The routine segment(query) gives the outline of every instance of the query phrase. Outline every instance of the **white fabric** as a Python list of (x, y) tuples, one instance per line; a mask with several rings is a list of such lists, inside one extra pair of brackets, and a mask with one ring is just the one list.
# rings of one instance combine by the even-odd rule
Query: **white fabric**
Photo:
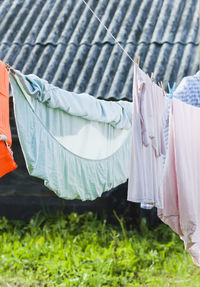
[(164, 133), (164, 129), (167, 111), (166, 99), (163, 94), (163, 91), (155, 84), (151, 80), (136, 64), (134, 68), (133, 97), (133, 114), (132, 127), (133, 131), (132, 133), (131, 158), (131, 163), (128, 187), (128, 199), (129, 201), (151, 204), (157, 207), (162, 207), (163, 205), (162, 187), (163, 165), (163, 159), (162, 157), (165, 153)]

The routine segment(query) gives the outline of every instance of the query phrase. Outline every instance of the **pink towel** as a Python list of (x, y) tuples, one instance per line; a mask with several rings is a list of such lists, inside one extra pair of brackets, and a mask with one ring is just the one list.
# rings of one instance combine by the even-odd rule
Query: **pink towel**
[(200, 124), (200, 109), (182, 102), (176, 99), (173, 99), (170, 117), (169, 146), (166, 162), (163, 183), (163, 194), (164, 208), (158, 210), (158, 215), (162, 221), (170, 226), (181, 238), (184, 242), (185, 248), (191, 255), (194, 263), (198, 266), (200, 266), (200, 134), (198, 129)]

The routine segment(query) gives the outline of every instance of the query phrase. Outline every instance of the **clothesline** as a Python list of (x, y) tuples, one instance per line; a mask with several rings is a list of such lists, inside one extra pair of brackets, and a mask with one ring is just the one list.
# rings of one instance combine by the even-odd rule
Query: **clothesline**
[[(100, 121), (105, 114), (110, 103), (104, 101), (100, 109), (99, 123), (87, 117), (86, 106), (93, 112), (99, 100), (89, 96), (95, 104), (85, 105), (85, 99), (82, 99), (83, 103), (79, 106), (80, 102), (79, 95), (50, 86), (48, 82), (33, 75), (26, 76), (7, 66), (10, 71), (10, 81), (15, 101), (14, 106), (15, 118), (20, 142), (29, 174), (44, 180), (44, 184), (61, 198), (70, 199), (93, 200), (102, 195), (102, 193), (123, 183), (128, 180), (128, 200), (130, 201), (150, 204), (158, 208), (158, 215), (163, 222), (167, 224), (178, 234), (184, 242), (186, 250), (190, 253), (195, 264), (200, 267), (200, 253), (198, 233), (200, 228), (200, 219), (198, 212), (200, 203), (199, 192), (200, 181), (198, 176), (200, 152), (199, 153), (200, 138), (194, 127), (198, 127), (200, 116), (199, 109), (182, 102), (176, 98), (171, 101), (162, 96), (162, 90), (156, 85), (152, 85), (151, 79), (138, 66), (134, 64), (133, 104), (129, 103), (131, 110), (132, 123), (128, 129), (117, 129), (118, 119), (123, 120), (128, 108), (123, 105), (119, 107), (117, 103), (113, 104), (118, 108), (116, 115), (121, 117), (115, 118), (115, 127), (111, 126), (113, 114), (111, 108), (107, 114), (109, 118), (108, 125), (103, 120), (104, 125)], [(0, 162), (0, 177), (16, 168), (11, 149), (2, 142), (0, 150), (5, 160)], [(7, 81), (0, 83), (0, 87), (7, 97), (6, 104), (7, 112), (6, 116), (0, 118), (5, 119), (9, 124), (9, 75), (3, 63), (1, 74), (5, 73)], [(31, 103), (41, 117), (37, 118), (27, 103), (27, 97), (30, 97)], [(165, 144), (165, 129), (166, 123), (169, 128), (169, 139)], [(170, 113), (170, 120), (166, 122), (169, 101), (171, 106)], [(167, 154), (165, 168), (163, 164), (163, 157)], [(3, 134), (7, 135), (4, 123), (0, 121), (5, 131)], [(1, 103), (2, 115), (6, 111)], [(172, 96), (174, 87), (169, 91)], [(4, 102), (4, 93), (0, 99)], [(199, 78), (195, 80), (199, 86)], [(189, 97), (192, 92), (189, 88)], [(194, 169), (198, 172), (191, 173)], [(7, 168), (8, 159), (10, 162)], [(53, 137), (48, 136), (53, 133)], [(4, 79), (1, 75), (0, 79)]]
[(96, 14), (90, 6), (89, 6), (85, 0), (82, 0), (82, 1), (91, 12), (100, 23), (106, 30), (114, 40), (121, 49), (134, 64), (137, 64), (134, 60), (129, 54), (123, 47), (120, 43), (109, 30), (106, 26)]
[[(133, 64), (137, 64), (139, 67), (139, 59), (138, 57), (138, 61), (133, 59), (129, 54), (123, 47), (120, 43), (110, 31), (107, 27), (101, 20), (91, 7), (89, 6), (85, 0), (82, 0), (82, 1), (94, 16), (104, 28), (114, 40), (120, 48), (133, 63)], [(158, 83), (159, 87), (163, 90), (163, 94), (165, 95), (165, 93), (162, 82)], [(151, 77), (151, 79), (153, 83), (153, 79)], [(175, 84), (174, 87), (173, 92), (175, 88)], [(173, 95), (173, 93), (170, 94)]]
[[(114, 40), (120, 48), (132, 62), (132, 63), (138, 65), (139, 67), (139, 60), (140, 60), (138, 56), (138, 59), (134, 60), (129, 54), (123, 47), (120, 43), (110, 31), (107, 27), (101, 20), (91, 7), (89, 6), (85, 0), (82, 0), (82, 1), (94, 16), (104, 28), (108, 33)], [(12, 68), (9, 64), (5, 63), (6, 67), (8, 71)], [(160, 85), (159, 83), (160, 88), (162, 88), (164, 95), (165, 93), (162, 85), (162, 81)], [(153, 83), (153, 79), (151, 77), (151, 79)]]

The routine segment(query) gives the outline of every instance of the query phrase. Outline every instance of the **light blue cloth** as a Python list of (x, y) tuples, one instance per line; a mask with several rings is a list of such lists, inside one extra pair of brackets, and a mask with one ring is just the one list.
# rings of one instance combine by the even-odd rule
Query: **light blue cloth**
[(18, 71), (14, 71), (16, 72), (26, 93), (37, 99), (42, 103), (45, 103), (46, 106), (53, 109), (59, 109), (71, 115), (81, 117), (88, 120), (111, 124), (113, 127), (121, 129), (130, 129), (132, 125), (132, 104), (128, 102), (122, 101), (114, 102), (110, 102), (102, 100), (98, 100), (92, 96), (84, 93), (80, 94), (63, 90), (50, 84), (45, 80), (41, 79), (33, 74), (27, 76), (22, 74)]
[(123, 102), (119, 103), (98, 100), (88, 95), (80, 95), (62, 90), (53, 86), (33, 75), (25, 76), (17, 71), (11, 70), (10, 78), (13, 96), (14, 96), (14, 107), (16, 123), (20, 142), (28, 170), (30, 175), (43, 179), (46, 186), (53, 191), (60, 197), (67, 199), (93, 200), (98, 197), (105, 191), (115, 187), (127, 180), (129, 174), (131, 133), (132, 104)]
[(199, 107), (200, 105), (200, 71), (195, 74), (195, 75), (184, 77), (181, 81), (174, 93), (174, 97), (188, 104)]

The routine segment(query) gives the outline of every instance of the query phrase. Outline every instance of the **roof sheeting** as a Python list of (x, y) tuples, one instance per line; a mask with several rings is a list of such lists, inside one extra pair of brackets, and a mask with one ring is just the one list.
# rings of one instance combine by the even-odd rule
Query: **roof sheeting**
[[(132, 100), (132, 90), (133, 66), (131, 61), (110, 36), (81, 0), (41, 0), (37, 1), (25, 0), (5, 0), (0, 2), (0, 58), (25, 74), (33, 73), (64, 89), (79, 92), (86, 92), (98, 98), (107, 99), (121, 99)], [(102, 21), (109, 29), (132, 58), (140, 56), (140, 64), (144, 71), (148, 73), (154, 72), (154, 78), (158, 81), (163, 81), (166, 88), (167, 81), (179, 83), (184, 76), (194, 74), (198, 69), (199, 60), (198, 55), (198, 0), (139, 0), (87, 0), (88, 5), (92, 8)]]

